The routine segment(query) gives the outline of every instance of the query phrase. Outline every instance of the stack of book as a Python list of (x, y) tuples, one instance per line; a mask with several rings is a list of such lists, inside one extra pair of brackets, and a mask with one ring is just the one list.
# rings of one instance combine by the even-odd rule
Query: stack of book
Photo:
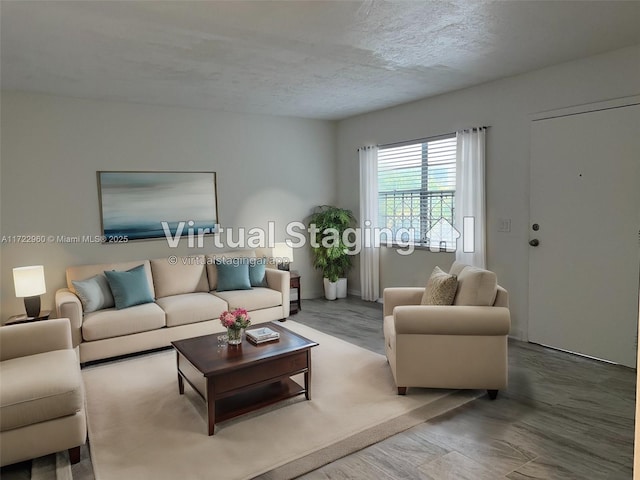
[(279, 340), (279, 333), (267, 327), (262, 328), (246, 330), (246, 336), (248, 340), (255, 344), (259, 344)]

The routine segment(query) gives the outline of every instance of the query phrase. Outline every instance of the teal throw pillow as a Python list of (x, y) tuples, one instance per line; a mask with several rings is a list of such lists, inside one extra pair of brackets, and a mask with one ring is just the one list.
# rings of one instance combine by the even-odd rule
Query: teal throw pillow
[(235, 258), (231, 259), (220, 259), (216, 260), (216, 264), (218, 276), (218, 281), (216, 291), (221, 292), (235, 290), (248, 290), (252, 289), (249, 274), (249, 264), (241, 259)]
[(115, 304), (113, 296), (107, 280), (104, 275), (97, 275), (85, 280), (71, 281), (82, 304), (84, 313), (88, 313), (103, 309), (114, 307)]
[(266, 259), (250, 259), (249, 266), (249, 273), (250, 283), (252, 287), (267, 287), (266, 274)]
[(127, 271), (104, 271), (112, 292), (115, 302), (116, 309), (121, 309), (137, 305), (149, 303), (154, 301), (148, 282), (145, 270), (144, 265), (140, 265)]

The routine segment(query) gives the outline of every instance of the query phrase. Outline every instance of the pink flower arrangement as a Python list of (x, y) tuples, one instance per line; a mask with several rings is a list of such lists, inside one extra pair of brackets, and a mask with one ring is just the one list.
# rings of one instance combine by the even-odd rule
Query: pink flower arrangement
[(219, 318), (223, 327), (232, 329), (237, 330), (242, 329), (247, 327), (251, 324), (250, 317), (246, 309), (238, 308), (232, 311), (225, 311), (221, 314)]

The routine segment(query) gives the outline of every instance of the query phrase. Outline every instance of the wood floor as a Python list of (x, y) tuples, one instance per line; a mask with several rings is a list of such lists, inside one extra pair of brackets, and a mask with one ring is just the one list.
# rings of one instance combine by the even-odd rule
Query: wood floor
[[(556, 479), (613, 480), (632, 479), (636, 374), (633, 370), (518, 341), (509, 344), (509, 387), (494, 402), (484, 396), (444, 416), (418, 426), (305, 475), (302, 479), (414, 479), (437, 480)], [(332, 302), (321, 300), (305, 301), (295, 320), (382, 354), (381, 305), (351, 299)]]
[[(327, 465), (302, 477), (306, 480), (325, 479), (356, 479), (492, 480), (557, 479), (612, 480), (632, 478), (635, 395), (635, 371), (514, 340), (509, 346), (510, 356), (509, 389), (492, 402), (485, 395), (459, 409)], [(382, 312), (381, 305), (350, 298), (331, 302), (323, 300), (303, 300), (303, 310), (290, 318), (383, 355)], [(94, 480), (88, 447), (82, 448), (82, 461), (72, 467), (74, 480)], [(29, 478), (29, 461), (20, 466), (2, 470), (1, 478)], [(183, 479), (190, 480), (187, 470)]]

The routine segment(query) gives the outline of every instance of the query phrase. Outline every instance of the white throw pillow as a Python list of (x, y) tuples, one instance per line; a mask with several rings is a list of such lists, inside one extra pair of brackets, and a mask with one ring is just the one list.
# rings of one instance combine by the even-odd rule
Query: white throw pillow
[(497, 292), (497, 277), (495, 273), (490, 271), (471, 266), (466, 266), (458, 276), (458, 289), (453, 304), (455, 305), (478, 306), (493, 306)]

